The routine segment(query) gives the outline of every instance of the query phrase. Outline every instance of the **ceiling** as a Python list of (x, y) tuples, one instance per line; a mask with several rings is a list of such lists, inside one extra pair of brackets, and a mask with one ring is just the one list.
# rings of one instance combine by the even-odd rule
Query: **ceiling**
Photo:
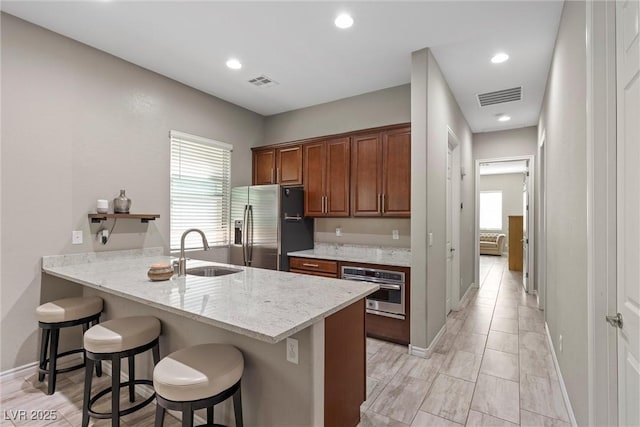
[[(4, 11), (266, 116), (327, 102), (410, 82), (411, 52), (427, 47), (431, 48), (473, 132), (523, 127), (537, 123), (562, 7), (562, 1), (529, 1), (331, 2), (158, 1), (138, 2), (95, 0), (86, 1), (2, 1), (0, 7)], [(490, 107), (479, 107), (475, 94), (523, 85), (523, 100)], [(356, 20), (352, 28), (341, 31), (333, 25), (334, 18), (345, 10)], [(264, 74), (280, 84), (270, 87), (256, 87), (247, 81)], [(490, 62), (491, 55), (502, 50), (512, 57), (506, 63), (495, 65)], [(239, 59), (244, 66), (239, 70), (231, 70), (224, 65), (231, 56)], [(510, 114), (512, 120), (505, 123), (495, 121), (498, 113)]]
[(526, 172), (527, 168), (527, 160), (521, 160), (519, 161), (504, 161), (485, 163), (480, 163), (480, 175), (488, 175), (507, 174), (522, 173)]

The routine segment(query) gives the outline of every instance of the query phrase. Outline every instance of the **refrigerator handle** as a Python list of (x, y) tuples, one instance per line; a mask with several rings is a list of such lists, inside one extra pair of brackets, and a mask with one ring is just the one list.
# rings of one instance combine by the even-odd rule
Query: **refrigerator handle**
[(253, 214), (252, 205), (248, 205), (248, 213), (250, 224), (250, 228), (247, 233), (250, 233), (250, 238), (248, 235), (248, 243), (247, 241), (248, 247), (248, 264), (250, 267), (252, 262), (253, 246), (253, 229), (254, 225)]
[(248, 219), (248, 205), (245, 205), (244, 210), (243, 216), (244, 230), (243, 228), (242, 245), (243, 265), (247, 267), (247, 245), (248, 227), (249, 225), (247, 221)]

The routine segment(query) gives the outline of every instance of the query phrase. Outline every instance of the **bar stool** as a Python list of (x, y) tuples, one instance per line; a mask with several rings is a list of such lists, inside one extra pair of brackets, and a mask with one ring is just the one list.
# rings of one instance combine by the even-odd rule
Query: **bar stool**
[(240, 384), (244, 366), (244, 361), (241, 352), (236, 348), (230, 345), (218, 344), (203, 344), (176, 351), (162, 359), (156, 366), (153, 373), (153, 383), (156, 394), (156, 412), (155, 427), (161, 427), (164, 421), (165, 409), (178, 410), (182, 412), (182, 427), (193, 427), (193, 410), (207, 408), (207, 426), (213, 426), (214, 406), (232, 396), (236, 423), (236, 427), (243, 427)]
[[(133, 403), (135, 399), (134, 385), (152, 385), (152, 380), (135, 379), (135, 355), (152, 349), (154, 366), (159, 360), (159, 337), (161, 329), (160, 321), (156, 317), (144, 316), (113, 319), (94, 326), (87, 331), (84, 336), (84, 344), (87, 360), (85, 379), (83, 407), (82, 426), (88, 427), (90, 417), (112, 420), (112, 426), (119, 426), (120, 417), (135, 412), (153, 401), (155, 393), (141, 403), (121, 411), (119, 399), (119, 390), (123, 387), (129, 387), (129, 401)], [(110, 360), (112, 364), (112, 385), (98, 392), (95, 396), (91, 397), (92, 374), (93, 364), (102, 360)], [(111, 412), (96, 412), (91, 408), (97, 400), (111, 392)], [(120, 380), (121, 358), (128, 358), (129, 374), (129, 380), (121, 384)]]
[[(44, 382), (45, 375), (49, 375), (47, 395), (52, 395), (55, 391), (57, 374), (68, 372), (85, 367), (86, 359), (83, 348), (75, 349), (58, 354), (59, 334), (61, 328), (82, 325), (83, 333), (93, 324), (98, 324), (103, 307), (103, 300), (95, 295), (88, 297), (79, 297), (60, 299), (40, 305), (36, 310), (39, 327), (41, 330), (41, 346), (39, 359), (38, 376), (39, 382)], [(62, 369), (57, 369), (57, 358), (83, 352), (83, 363)], [(101, 377), (101, 365), (96, 365), (96, 374)]]

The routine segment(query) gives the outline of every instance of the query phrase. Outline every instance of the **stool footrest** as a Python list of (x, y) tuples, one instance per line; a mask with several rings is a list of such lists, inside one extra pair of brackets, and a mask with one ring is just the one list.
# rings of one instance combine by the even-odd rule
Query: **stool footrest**
[[(96, 401), (107, 394), (112, 393), (112, 399), (117, 398), (119, 399), (119, 389), (116, 395), (112, 390), (111, 386), (104, 389), (99, 392), (89, 400), (88, 409), (88, 414), (92, 417), (99, 419), (109, 419), (113, 416), (111, 412), (96, 412), (92, 410), (92, 407)], [(152, 395), (145, 400), (133, 406), (119, 412), (119, 416), (124, 416), (134, 412), (151, 403), (156, 397), (155, 391)], [(150, 380), (143, 379), (133, 380), (133, 384), (138, 385), (148, 385), (153, 386), (153, 382)], [(131, 383), (131, 380), (120, 384), (120, 388), (128, 387)]]
[[(56, 369), (55, 374), (70, 372), (75, 370), (80, 369), (86, 366), (84, 361), (79, 364), (69, 367), (58, 369)], [(42, 374), (49, 374), (50, 372), (48, 368), (50, 362), (50, 358), (46, 358), (42, 363), (41, 367), (38, 368), (38, 372)], [(80, 353), (84, 353), (84, 349), (76, 349), (68, 351), (58, 354), (56, 359), (70, 355)]]

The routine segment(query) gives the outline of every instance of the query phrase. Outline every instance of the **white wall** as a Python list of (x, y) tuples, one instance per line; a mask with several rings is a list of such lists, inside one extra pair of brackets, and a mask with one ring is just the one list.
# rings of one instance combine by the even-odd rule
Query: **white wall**
[(537, 125), (528, 127), (508, 130), (479, 133), (473, 133), (473, 156), (474, 160), (533, 155), (537, 155), (537, 142), (538, 138)]
[[(547, 285), (545, 314), (559, 364), (578, 425), (591, 425), (588, 418), (587, 309), (587, 193), (586, 116), (586, 56), (585, 35), (586, 15), (584, 2), (565, 2), (554, 53), (538, 128), (541, 133), (546, 131), (547, 203)], [(563, 335), (563, 352), (559, 349), (559, 335)]]
[(375, 127), (409, 122), (411, 118), (410, 103), (410, 85), (407, 84), (313, 106), (266, 117), (264, 144), (266, 145), (346, 132)]
[[(49, 284), (40, 282), (51, 279), (41, 274), (40, 261), (43, 255), (162, 246), (168, 249), (169, 233), (169, 130), (175, 129), (233, 144), (232, 185), (249, 184), (251, 177), (250, 147), (261, 143), (263, 132), (263, 117), (87, 46), (3, 13), (1, 18), (2, 68), (2, 170), (1, 187), (2, 207), (1, 326), (2, 336), (1, 371), (35, 361), (37, 352), (37, 325), (34, 310), (43, 301), (78, 292), (74, 287), (54, 281)], [(134, 212), (161, 214), (160, 219), (145, 225), (135, 221), (119, 221), (107, 246), (95, 242), (96, 225), (90, 226), (86, 213), (95, 209), (95, 199), (116, 197), (120, 188), (126, 189)], [(71, 246), (71, 230), (83, 230), (84, 244)]]
[(509, 225), (508, 218), (511, 215), (523, 215), (523, 186), (524, 174), (520, 173), (512, 174), (481, 175), (478, 186), (480, 191), (502, 191), (502, 229), (498, 231), (493, 230), (487, 231), (493, 233), (498, 232), (506, 234), (504, 250), (506, 252), (508, 248)]
[[(449, 127), (460, 142), (461, 164), (468, 171), (472, 170), (472, 157), (467, 157), (470, 152), (472, 136), (471, 131), (454, 98), (435, 59), (428, 48), (412, 53), (412, 191), (411, 246), (412, 252), (411, 299), (411, 344), (426, 349), (446, 322), (446, 267), (446, 173)], [(473, 178), (467, 175), (462, 182), (461, 199), (466, 206), (461, 213), (461, 237), (460, 254), (462, 282), (460, 293), (461, 297), (472, 282), (474, 253), (473, 234)], [(428, 233), (433, 233), (433, 246), (427, 246)]]

